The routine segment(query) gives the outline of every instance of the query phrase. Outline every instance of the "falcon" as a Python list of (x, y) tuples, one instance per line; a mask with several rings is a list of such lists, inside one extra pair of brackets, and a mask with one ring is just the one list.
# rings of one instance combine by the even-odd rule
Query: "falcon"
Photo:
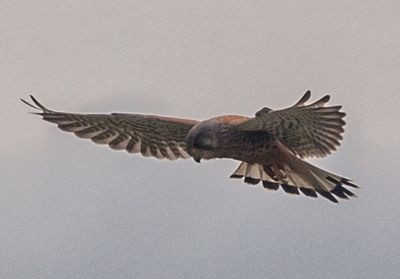
[(254, 117), (234, 115), (224, 115), (201, 121), (153, 115), (115, 113), (107, 114), (79, 114), (54, 111), (46, 108), (31, 95), (32, 104), (22, 99), (25, 104), (41, 112), (35, 112), (45, 120), (54, 123), (63, 131), (72, 132), (80, 138), (87, 138), (98, 144), (106, 144), (114, 150), (125, 150), (130, 153), (140, 153), (144, 156), (171, 160), (192, 158), (199, 163), (203, 159), (227, 158), (240, 161), (239, 165), (230, 178), (244, 178), (244, 182), (255, 185), (260, 183), (265, 189), (276, 190), (282, 188), (285, 192), (298, 195), (302, 192), (305, 196), (314, 197), (321, 196), (337, 204), (338, 198), (347, 199), (356, 195), (346, 187), (359, 188), (351, 180), (317, 167), (303, 160), (307, 157), (325, 157), (338, 147), (342, 138), (345, 113), (341, 111), (342, 106), (326, 106), (330, 98), (329, 94), (310, 104), (306, 104), (312, 94), (308, 90), (295, 105), (281, 110), (275, 110), (265, 107), (255, 113)]

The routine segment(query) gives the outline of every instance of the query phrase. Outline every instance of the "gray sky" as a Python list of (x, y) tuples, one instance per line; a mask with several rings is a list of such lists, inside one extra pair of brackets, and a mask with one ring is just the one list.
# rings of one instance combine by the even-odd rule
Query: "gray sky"
[[(37, 1), (0, 1), (0, 92), (2, 107), (0, 177), (0, 278), (397, 278), (400, 271), (399, 141), (400, 67), (400, 1), (164, 1)], [(140, 112), (203, 119), (226, 113), (251, 115), (264, 106), (278, 108), (293, 105), (308, 88), (312, 90), (314, 99), (330, 92), (334, 104), (342, 104), (347, 114), (345, 139), (339, 151), (326, 159), (311, 161), (321, 167), (354, 179), (362, 188), (357, 199), (334, 205), (325, 200), (291, 196), (281, 192), (273, 193), (228, 178), (236, 167), (236, 161), (219, 160), (197, 164), (193, 160), (166, 162), (109, 150), (59, 131), (53, 126), (28, 113), (19, 98), (32, 94), (50, 108), (79, 112)]]

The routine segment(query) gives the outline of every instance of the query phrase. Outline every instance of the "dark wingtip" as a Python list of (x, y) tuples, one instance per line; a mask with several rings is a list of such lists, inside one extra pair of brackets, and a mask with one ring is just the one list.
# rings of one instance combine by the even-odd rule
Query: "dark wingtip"
[(342, 184), (356, 188), (361, 188), (358, 185), (354, 184), (352, 180), (347, 178), (342, 178), (339, 180), (334, 178), (330, 176), (326, 176), (326, 180), (327, 179), (332, 182), (336, 184)]
[(352, 180), (346, 178), (342, 178), (340, 182), (346, 185), (356, 188), (360, 188), (360, 187), (352, 182)]
[(249, 184), (255, 185), (259, 183), (260, 181), (260, 179), (258, 179), (250, 177), (245, 177), (244, 182), (245, 182)]
[(345, 199), (349, 199), (349, 197), (344, 193), (346, 192), (342, 190), (346, 188), (344, 188), (339, 185), (337, 186), (332, 190), (331, 190), (330, 194), (331, 193), (340, 198)]
[(28, 105), (28, 106), (38, 110), (40, 110), (40, 108), (33, 105), (27, 101), (22, 98), (19, 99), (25, 104)]
[(303, 96), (302, 99), (306, 99), (306, 102), (311, 96), (311, 90), (307, 90)]
[(306, 188), (300, 188), (300, 191), (305, 195), (309, 197), (317, 198), (317, 194), (314, 190)]
[(330, 102), (329, 101), (331, 97), (330, 96), (330, 95), (326, 95), (319, 100), (324, 103)]
[(323, 197), (329, 200), (334, 203), (338, 203), (338, 201), (332, 194), (328, 192), (318, 191), (318, 195), (319, 194)]
[(287, 193), (292, 194), (299, 195), (299, 191), (297, 187), (296, 186), (292, 186), (284, 184), (281, 184), (282, 189)]
[(29, 95), (31, 99), (35, 105), (34, 105), (27, 101), (22, 98), (19, 99), (25, 104), (35, 109), (44, 111), (45, 112), (50, 112), (50, 110), (45, 107), (38, 101), (37, 100), (36, 98), (31, 95)]
[(264, 180), (263, 182), (262, 180), (263, 186), (266, 189), (274, 190), (275, 191), (279, 189), (279, 184), (277, 183), (275, 183)]
[(307, 106), (312, 107), (320, 107), (325, 105), (330, 99), (331, 98), (330, 95), (325, 95), (325, 96), (319, 99), (313, 103)]
[(342, 186), (341, 185), (337, 185), (331, 192), (333, 194), (341, 198), (345, 199), (349, 199), (351, 197), (358, 197), (355, 194)]
[(294, 105), (293, 106), (293, 107), (305, 105), (303, 104), (308, 101), (310, 99), (311, 95), (311, 91), (309, 90), (308, 89), (298, 102)]
[(39, 103), (35, 97), (31, 95), (30, 96), (30, 97), (35, 104), (42, 110), (45, 111), (49, 111), (48, 109), (44, 107), (41, 103)]

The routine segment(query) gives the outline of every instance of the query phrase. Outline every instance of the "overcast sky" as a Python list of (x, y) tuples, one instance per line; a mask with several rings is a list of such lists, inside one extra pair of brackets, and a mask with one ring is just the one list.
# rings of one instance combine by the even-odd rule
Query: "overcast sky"
[[(0, 1), (0, 94), (1, 98), (0, 217), (0, 278), (398, 278), (400, 271), (400, 171), (399, 155), (400, 55), (400, 1), (97, 1)], [(57, 130), (54, 126), (27, 112), (32, 110), (21, 103), (18, 98), (32, 94), (50, 108), (78, 112), (136, 112), (205, 119), (226, 113), (252, 115), (262, 107), (281, 108), (295, 103), (308, 88), (312, 90), (314, 99), (331, 94), (333, 104), (342, 104), (347, 113), (345, 139), (340, 149), (329, 158), (310, 160), (321, 167), (354, 179), (362, 188), (357, 191), (358, 198), (335, 205), (326, 200), (294, 196), (245, 185), (242, 181), (227, 179), (237, 166), (235, 161), (217, 160), (198, 164), (191, 160), (168, 162), (110, 150)]]

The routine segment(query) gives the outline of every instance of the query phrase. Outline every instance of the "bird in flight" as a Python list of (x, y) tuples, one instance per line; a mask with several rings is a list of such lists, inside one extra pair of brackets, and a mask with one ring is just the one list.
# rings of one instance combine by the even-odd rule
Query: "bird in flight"
[(106, 144), (114, 150), (125, 150), (130, 153), (140, 153), (146, 157), (164, 158), (170, 160), (192, 158), (199, 163), (203, 159), (227, 158), (240, 161), (239, 165), (230, 178), (243, 178), (244, 182), (255, 185), (261, 183), (265, 189), (277, 190), (281, 187), (285, 192), (299, 195), (301, 191), (306, 196), (313, 197), (322, 196), (337, 204), (337, 198), (347, 199), (356, 195), (344, 186), (357, 187), (351, 180), (321, 169), (303, 160), (307, 157), (325, 157), (338, 147), (342, 138), (345, 112), (340, 111), (342, 106), (326, 106), (331, 96), (325, 96), (311, 104), (306, 104), (312, 94), (308, 90), (296, 104), (285, 109), (275, 110), (265, 107), (260, 110), (252, 117), (233, 115), (224, 115), (201, 121), (153, 115), (115, 113), (107, 114), (79, 114), (54, 111), (46, 108), (30, 95), (33, 104), (21, 99), (26, 104), (40, 111), (34, 114), (42, 116), (44, 120), (54, 123), (62, 130), (73, 133), (81, 138), (87, 138), (98, 144)]

